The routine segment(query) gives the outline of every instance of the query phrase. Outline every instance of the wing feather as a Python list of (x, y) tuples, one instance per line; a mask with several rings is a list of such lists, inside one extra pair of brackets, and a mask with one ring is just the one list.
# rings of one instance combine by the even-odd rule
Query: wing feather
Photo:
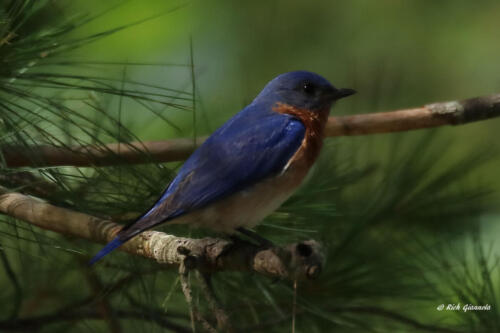
[(103, 253), (98, 253), (99, 259), (121, 244), (137, 234), (163, 222), (200, 208), (234, 193), (249, 187), (263, 179), (280, 173), (300, 146), (305, 134), (305, 127), (300, 121), (286, 114), (281, 114), (270, 111), (264, 112), (257, 106), (250, 105), (227, 122), (206, 140), (190, 157), (181, 168), (178, 174), (151, 209), (135, 221), (122, 229), (114, 242), (115, 246), (109, 248)]

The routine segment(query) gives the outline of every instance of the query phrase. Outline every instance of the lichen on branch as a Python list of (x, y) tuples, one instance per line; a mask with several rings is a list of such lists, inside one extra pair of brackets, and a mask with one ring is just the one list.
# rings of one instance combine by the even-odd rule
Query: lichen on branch
[[(122, 245), (120, 249), (129, 253), (153, 259), (162, 264), (178, 266), (182, 263), (188, 263), (190, 270), (194, 268), (202, 272), (235, 271), (251, 271), (275, 278), (292, 279), (304, 279), (317, 277), (321, 271), (323, 259), (321, 248), (316, 241), (308, 241), (289, 244), (283, 247), (276, 246), (268, 248), (264, 248), (248, 242), (240, 241), (236, 242), (217, 238), (209, 238), (195, 239), (175, 236), (156, 231), (146, 231)], [(19, 193), (11, 192), (0, 186), (0, 212), (44, 229), (54, 231), (64, 235), (80, 237), (95, 242), (104, 243), (112, 240), (121, 228), (121, 225), (83, 213), (55, 206), (39, 199)]]

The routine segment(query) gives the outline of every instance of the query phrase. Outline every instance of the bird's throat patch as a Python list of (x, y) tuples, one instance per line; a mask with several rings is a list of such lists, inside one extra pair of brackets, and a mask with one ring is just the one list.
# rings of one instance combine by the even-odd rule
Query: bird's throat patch
[(304, 138), (300, 147), (296, 154), (292, 157), (291, 162), (297, 162), (301, 161), (308, 165), (312, 165), (318, 156), (322, 146), (324, 135), (324, 129), (328, 116), (328, 109), (322, 110), (311, 110), (298, 108), (288, 104), (278, 102), (272, 109), (275, 112), (290, 115), (299, 120), (304, 124), (306, 131)]

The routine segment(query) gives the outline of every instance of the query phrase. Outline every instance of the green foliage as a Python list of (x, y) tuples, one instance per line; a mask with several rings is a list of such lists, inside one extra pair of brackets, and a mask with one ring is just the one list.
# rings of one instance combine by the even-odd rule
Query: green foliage
[[(493, 148), (445, 152), (453, 145), (438, 128), (423, 134), (402, 133), (388, 137), (385, 146), (373, 142), (371, 138), (343, 138), (329, 141), (310, 178), (298, 193), (259, 227), (259, 233), (277, 243), (309, 239), (321, 240), (326, 252), (325, 269), (318, 280), (299, 283), (295, 291), (291, 281), (272, 281), (261, 276), (239, 273), (220, 273), (213, 277), (214, 289), (238, 331), (289, 332), (294, 315), (297, 332), (422, 332), (493, 332), (500, 331), (498, 250), (485, 240), (483, 229), (489, 229), (496, 219), (495, 186), (474, 176), (497, 158)], [(105, 143), (139, 141), (143, 136), (136, 125), (157, 122), (166, 136), (180, 135), (186, 126), (196, 134), (196, 119), (208, 128), (216, 115), (202, 113), (204, 100), (197, 97), (200, 116), (193, 118), (195, 63), (192, 53), (182, 78), (188, 84), (183, 88), (169, 87), (135, 79), (131, 72), (170, 69), (169, 64), (144, 62), (81, 60), (86, 46), (149, 20), (152, 16), (118, 24), (108, 30), (89, 33), (82, 28), (111, 13), (115, 15), (121, 2), (94, 15), (71, 15), (72, 7), (62, 7), (61, 2), (14, 0), (0, 4), (0, 145), (32, 149), (39, 145), (62, 147), (91, 144), (103, 147)], [(42, 332), (93, 331), (153, 332), (162, 330), (189, 331), (189, 311), (181, 291), (176, 271), (121, 253), (114, 253), (98, 266), (90, 269), (85, 262), (99, 247), (84, 241), (45, 231), (3, 215), (0, 221), (0, 267), (6, 274), (0, 275), (1, 293), (0, 330), (38, 330)], [(176, 164), (125, 165), (99, 168), (41, 167), (17, 168), (10, 168), (1, 157), (0, 185), (40, 197), (57, 205), (116, 220), (126, 220), (140, 213), (151, 204), (172, 177)], [(450, 303), (491, 305), (491, 311), (436, 311), (439, 305)], [(206, 316), (213, 320), (196, 280), (192, 279), (195, 301)], [(363, 94), (373, 97), (373, 104), (363, 106), (374, 110), (381, 90), (362, 80)], [(209, 234), (203, 230), (188, 230), (180, 226), (164, 228), (169, 233), (197, 236)], [(161, 13), (164, 20), (168, 20), (172, 6)], [(293, 314), (294, 292), (297, 298), (297, 312)], [(145, 162), (152, 158), (144, 153)], [(485, 215), (494, 216), (485, 222)]]

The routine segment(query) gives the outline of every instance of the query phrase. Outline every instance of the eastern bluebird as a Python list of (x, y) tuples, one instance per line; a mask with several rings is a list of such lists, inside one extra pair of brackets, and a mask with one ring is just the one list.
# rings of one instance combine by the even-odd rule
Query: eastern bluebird
[(270, 81), (253, 101), (219, 128), (188, 158), (176, 176), (153, 206), (133, 222), (127, 225), (91, 260), (92, 264), (136, 235), (164, 222), (200, 226), (227, 233), (247, 227), (253, 227), (275, 210), (292, 195), (301, 183), (320, 152), (324, 136), (324, 128), (332, 105), (336, 100), (356, 93), (351, 89), (337, 89), (321, 76), (307, 71), (295, 71), (279, 75)]

